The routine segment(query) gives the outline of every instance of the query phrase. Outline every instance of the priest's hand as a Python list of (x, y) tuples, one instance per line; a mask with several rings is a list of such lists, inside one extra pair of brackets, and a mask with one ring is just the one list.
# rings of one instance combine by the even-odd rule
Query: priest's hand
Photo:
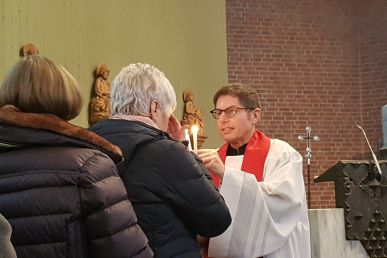
[(199, 235), (197, 235), (197, 241), (200, 247), (204, 247), (207, 248), (209, 243), (209, 238), (206, 238)]
[(209, 172), (218, 177), (223, 178), (225, 167), (223, 163), (218, 154), (217, 150), (213, 149), (200, 149), (197, 151), (197, 155), (202, 159), (203, 163)]
[(197, 235), (197, 241), (199, 245), (201, 254), (202, 254), (202, 257), (208, 257), (208, 250), (209, 242), (209, 238), (206, 238), (199, 235)]
[(185, 132), (184, 132), (188, 127), (188, 125), (181, 126), (180, 122), (177, 119), (172, 113), (169, 118), (168, 126), (167, 131), (171, 138), (177, 141), (181, 141), (185, 140)]

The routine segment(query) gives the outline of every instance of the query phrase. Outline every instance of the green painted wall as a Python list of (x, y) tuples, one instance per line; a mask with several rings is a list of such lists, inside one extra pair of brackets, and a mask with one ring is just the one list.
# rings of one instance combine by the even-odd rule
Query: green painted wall
[(87, 128), (87, 106), (94, 79), (93, 73), (98, 63), (107, 63), (111, 70), (110, 81), (127, 64), (135, 62), (150, 63), (163, 70), (174, 86), (178, 97), (178, 107), (174, 115), (182, 119), (183, 102), (182, 95), (183, 89), (191, 89), (195, 95), (195, 103), (205, 115), (205, 132), (209, 137), (203, 147), (217, 147), (222, 141), (215, 130), (215, 124), (208, 111), (212, 109), (212, 96), (219, 87), (227, 82), (227, 62), (225, 0), (114, 0), (110, 1), (94, 0), (0, 0), (0, 80), (2, 80), (11, 67), (19, 58), (18, 53), (22, 45), (31, 42), (35, 44), (42, 54), (64, 65), (76, 78), (80, 84), (85, 103), (83, 110), (79, 117), (71, 121)]

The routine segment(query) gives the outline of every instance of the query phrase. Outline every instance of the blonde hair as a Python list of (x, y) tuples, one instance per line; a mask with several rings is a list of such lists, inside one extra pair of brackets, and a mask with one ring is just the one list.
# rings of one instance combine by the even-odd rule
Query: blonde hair
[(57, 116), (67, 121), (76, 117), (79, 113), (83, 105), (82, 97), (78, 88), (78, 84), (72, 75), (62, 66), (53, 62), (49, 58), (42, 57), (37, 54), (33, 54), (22, 58), (12, 69), (6, 77), (0, 89), (0, 107), (8, 104), (16, 106), (20, 111), (29, 113), (52, 114)]

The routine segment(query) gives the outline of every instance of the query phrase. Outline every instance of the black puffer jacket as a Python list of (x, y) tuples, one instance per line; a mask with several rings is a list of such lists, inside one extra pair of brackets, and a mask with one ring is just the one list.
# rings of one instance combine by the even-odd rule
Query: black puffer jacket
[(171, 139), (164, 132), (140, 122), (121, 120), (104, 120), (95, 125), (92, 130), (104, 137), (121, 148), (126, 160), (117, 167), (127, 189), (129, 197), (137, 214), (140, 225), (146, 234), (156, 257), (164, 258), (175, 257), (200, 257), (199, 250), (196, 239), (197, 234), (206, 237), (216, 236), (224, 232), (232, 221), (228, 209), (221, 196), (208, 178), (207, 169), (186, 149), (184, 145)]
[(119, 148), (87, 130), (72, 125), (54, 116), (23, 113), (11, 106), (5, 106), (0, 109), (0, 211), (9, 221), (13, 229), (12, 242), (19, 258), (28, 257), (50, 258), (61, 257), (152, 257), (152, 252), (147, 243), (147, 238), (136, 222), (136, 217), (112, 158), (116, 161), (122, 160)]

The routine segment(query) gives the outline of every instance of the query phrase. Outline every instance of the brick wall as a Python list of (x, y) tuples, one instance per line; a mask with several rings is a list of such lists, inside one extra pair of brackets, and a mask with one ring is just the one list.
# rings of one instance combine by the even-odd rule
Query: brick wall
[[(370, 156), (360, 131), (354, 124), (359, 123), (363, 125), (376, 149), (376, 144), (381, 135), (380, 109), (383, 104), (387, 104), (386, 83), (387, 73), (387, 59), (386, 42), (387, 30), (383, 31), (383, 25), (387, 24), (384, 15), (387, 3), (380, 0), (370, 7), (367, 0), (319, 0), (299, 1), (277, 0), (226, 0), (229, 82), (239, 82), (254, 86), (260, 91), (263, 108), (263, 119), (259, 128), (272, 138), (279, 138), (288, 142), (304, 155), (306, 144), (298, 141), (297, 136), (305, 133), (305, 126), (312, 127), (312, 136), (317, 135), (322, 139), (317, 143), (312, 143), (312, 153), (311, 180), (325, 171), (339, 160), (357, 159)], [(311, 184), (312, 208), (322, 208), (335, 207), (333, 183)]]
[(369, 135), (370, 142), (375, 149), (378, 144), (379, 139), (383, 139), (381, 127), (381, 107), (387, 103), (387, 32), (386, 28), (387, 22), (387, 2), (383, 0), (364, 1), (359, 1), (359, 33), (358, 42), (360, 50), (359, 57), (360, 69), (361, 97), (361, 102), (364, 128)]

